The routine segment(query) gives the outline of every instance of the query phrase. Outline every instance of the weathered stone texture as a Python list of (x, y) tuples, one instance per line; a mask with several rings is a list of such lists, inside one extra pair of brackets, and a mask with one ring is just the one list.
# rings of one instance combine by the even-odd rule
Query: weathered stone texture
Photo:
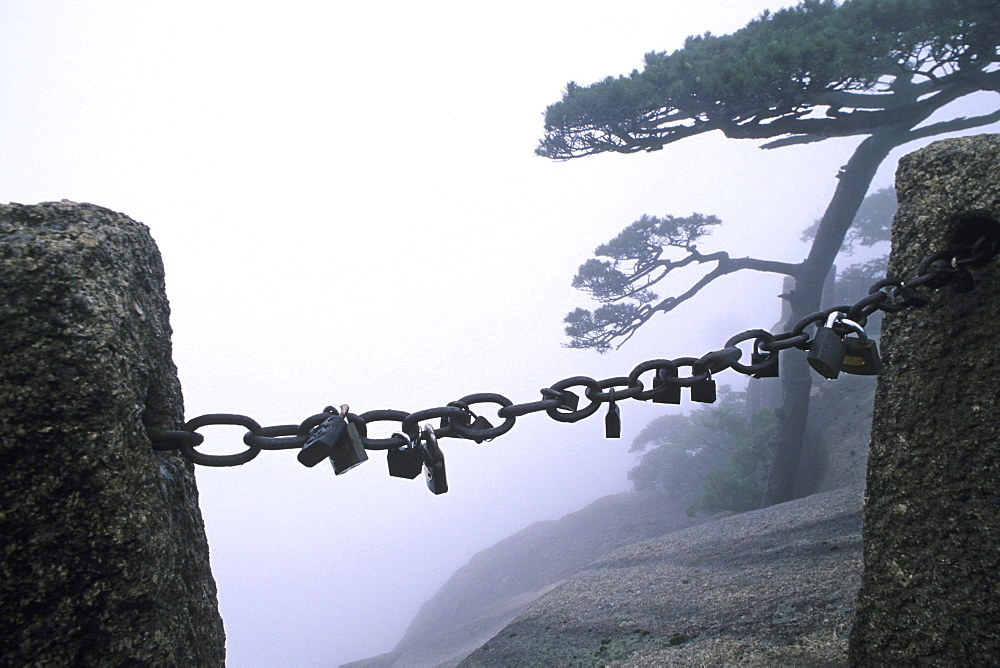
[[(961, 294), (947, 287), (937, 291), (928, 306), (885, 316), (882, 340), (884, 371), (879, 379), (873, 421), (864, 516), (864, 572), (850, 644), (851, 665), (994, 665), (1000, 656), (1000, 417), (998, 406), (1000, 294), (1000, 270), (996, 261), (975, 273), (976, 288)], [(966, 213), (1000, 220), (1000, 134), (941, 141), (902, 159), (896, 176), (899, 205), (893, 228), (889, 275), (911, 277), (921, 257), (948, 248), (963, 234)]]
[(155, 454), (144, 429), (177, 427), (184, 419), (180, 387), (171, 358), (169, 315), (160, 256), (147, 228), (123, 215), (96, 206), (63, 201), (32, 206), (0, 205), (0, 535), (4, 539), (0, 578), (0, 665), (142, 665), (205, 666), (224, 665), (224, 637), (192, 466), (176, 454)]

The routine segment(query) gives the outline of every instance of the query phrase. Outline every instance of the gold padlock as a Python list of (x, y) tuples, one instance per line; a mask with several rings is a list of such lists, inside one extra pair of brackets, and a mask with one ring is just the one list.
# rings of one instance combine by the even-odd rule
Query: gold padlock
[(881, 369), (881, 363), (876, 342), (868, 337), (863, 328), (859, 324), (847, 319), (841, 319), (840, 323), (846, 325), (859, 335), (855, 337), (846, 336), (843, 340), (845, 347), (845, 355), (841, 365), (841, 372), (857, 375), (877, 375)]

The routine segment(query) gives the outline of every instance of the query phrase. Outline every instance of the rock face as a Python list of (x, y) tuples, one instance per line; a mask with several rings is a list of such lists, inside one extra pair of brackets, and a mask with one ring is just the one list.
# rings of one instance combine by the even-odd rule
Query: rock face
[(161, 259), (146, 227), (122, 215), (93, 205), (67, 202), (0, 206), (0, 529), (4, 549), (0, 582), (0, 665), (134, 665), (219, 666), (225, 663), (224, 635), (191, 465), (176, 454), (153, 453), (144, 428), (177, 428), (184, 419), (180, 387), (171, 358), (169, 315)]
[(589, 563), (619, 547), (703, 522), (685, 515), (682, 504), (658, 493), (630, 493), (603, 497), (583, 509), (556, 520), (536, 523), (477, 554), (450, 579), (421, 609), (394, 651), (373, 658), (347, 664), (351, 668), (394, 668), (452, 665), (489, 640), (546, 592), (586, 568)]
[(486, 644), (468, 656), (460, 665), (469, 667), (538, 665), (593, 666), (839, 665), (845, 662), (853, 602), (860, 577), (861, 555), (860, 532), (862, 489), (855, 486), (701, 524), (611, 552), (538, 600)]
[[(997, 382), (1000, 372), (997, 337), (1000, 314), (1000, 265), (995, 261), (975, 272), (976, 289), (960, 294), (948, 286), (935, 292), (928, 306), (885, 316), (882, 337), (883, 372), (879, 379), (872, 428), (864, 522), (864, 572), (850, 644), (851, 665), (994, 665), (1000, 655), (1000, 415)], [(911, 278), (920, 259), (983, 234), (1000, 234), (1000, 134), (941, 141), (903, 158), (896, 175), (899, 206), (893, 226), (889, 275)]]

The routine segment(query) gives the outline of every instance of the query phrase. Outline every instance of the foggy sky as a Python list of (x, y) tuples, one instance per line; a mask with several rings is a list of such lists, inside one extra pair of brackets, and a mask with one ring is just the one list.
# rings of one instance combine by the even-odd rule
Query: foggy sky
[[(646, 358), (700, 356), (746, 328), (770, 328), (778, 318), (781, 278), (741, 275), (717, 283), (700, 298), (651, 323), (620, 350), (604, 355), (565, 349), (562, 316), (577, 306), (594, 307), (569, 281), (595, 248), (643, 214), (715, 214), (725, 223), (701, 248), (792, 262), (804, 258), (799, 232), (820, 216), (856, 138), (762, 152), (754, 142), (699, 136), (652, 154), (595, 157), (558, 164), (533, 156), (545, 109), (571, 79), (583, 84), (641, 67), (644, 52), (679, 48), (688, 34), (733, 32), (761, 12), (793, 4), (760, 0), (454, 3), (36, 1), (0, 0), (0, 83), (6, 94), (0, 112), (0, 201), (27, 203), (71, 198), (118, 210), (148, 225), (165, 259), (177, 364), (189, 419), (205, 413), (240, 412), (265, 425), (296, 423), (331, 404), (349, 403), (352, 411), (438, 407), (472, 392), (498, 392), (518, 403), (540, 399), (539, 389), (567, 376), (618, 377)], [(265, 452), (242, 468), (198, 469), (197, 474), (232, 666), (331, 666), (392, 649), (421, 604), (471, 555), (532, 522), (560, 517), (603, 495), (627, 490), (630, 440), (665, 407), (625, 402), (621, 441), (604, 441), (602, 414), (569, 426), (536, 414), (520, 418), (512, 432), (488, 444), (442, 439), (451, 491), (435, 498), (421, 482), (389, 478), (382, 452), (341, 477), (324, 465), (305, 470), (290, 452)], [(241, 428), (205, 428), (207, 452), (241, 450)], [(920, 145), (908, 145), (881, 169), (872, 187), (888, 186), (898, 157)], [(370, 435), (384, 438), (399, 426), (373, 425)], [(716, 380), (741, 387), (743, 379), (729, 372)]]

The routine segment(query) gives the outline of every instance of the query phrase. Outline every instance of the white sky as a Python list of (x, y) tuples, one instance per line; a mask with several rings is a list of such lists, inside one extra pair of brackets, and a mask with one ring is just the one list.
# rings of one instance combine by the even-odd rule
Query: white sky
[[(584, 83), (639, 67), (645, 51), (677, 49), (688, 34), (733, 32), (762, 11), (792, 4), (765, 0), (464, 2), (200, 2), (0, 0), (0, 202), (87, 201), (126, 213), (149, 226), (164, 256), (174, 332), (174, 356), (185, 392), (187, 418), (214, 412), (246, 413), (264, 425), (296, 423), (329, 404), (349, 403), (356, 413), (384, 407), (411, 411), (445, 404), (471, 392), (498, 392), (518, 403), (542, 398), (537, 390), (567, 376), (623, 376), (642, 359), (702, 355), (743, 329), (772, 326), (779, 314), (780, 279), (737, 275), (649, 327), (621, 350), (605, 355), (565, 349), (562, 317), (575, 306), (593, 307), (569, 282), (594, 249), (642, 214), (716, 213), (726, 224), (702, 248), (790, 261), (803, 259), (799, 232), (820, 216), (856, 139), (769, 152), (715, 135), (688, 140), (656, 153), (554, 163), (533, 156), (546, 105), (557, 100), (569, 79)], [(451, 492), (435, 498), (421, 482), (389, 478), (382, 455), (336, 479), (328, 466), (304, 469), (290, 452), (266, 452), (242, 468), (197, 470), (232, 666), (329, 666), (391, 650), (422, 603), (472, 554), (536, 520), (558, 518), (605, 494), (627, 490), (630, 440), (664, 407), (626, 402), (622, 441), (604, 441), (602, 414), (571, 426), (538, 414), (521, 418), (512, 432), (487, 445), (444, 439)], [(213, 452), (237, 451), (243, 429), (218, 427), (204, 430)], [(896, 157), (881, 170), (874, 187), (890, 185)], [(370, 435), (387, 436), (399, 427), (381, 423)], [(981, 111), (996, 98), (962, 103)], [(717, 380), (741, 385), (731, 371)]]

